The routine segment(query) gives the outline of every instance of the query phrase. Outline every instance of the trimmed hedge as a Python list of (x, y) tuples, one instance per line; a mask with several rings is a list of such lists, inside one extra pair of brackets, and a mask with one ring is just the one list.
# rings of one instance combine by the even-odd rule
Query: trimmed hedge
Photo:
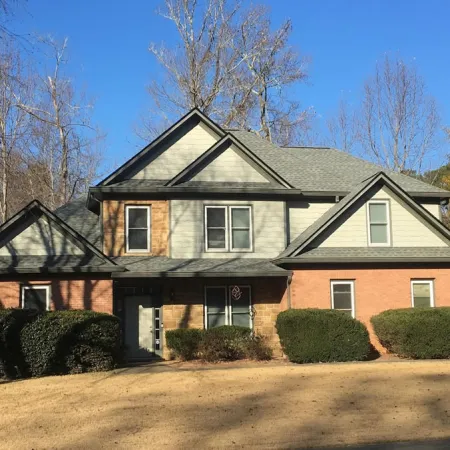
[(391, 310), (385, 311), (376, 316), (372, 317), (371, 321), (375, 332), (380, 342), (389, 352), (394, 353), (402, 357), (417, 359), (450, 359), (450, 307), (439, 307), (437, 308), (412, 308)]
[(109, 370), (117, 366), (122, 361), (122, 347), (120, 323), (118, 318), (107, 314), (79, 310), (59, 311), (52, 311), (40, 313), (33, 310), (5, 310), (0, 313), (0, 370), (6, 376), (12, 378), (21, 377), (68, 374), (95, 371)]
[(221, 326), (207, 330), (195, 329), (185, 329), (171, 330), (166, 332), (166, 344), (175, 357), (185, 360), (189, 360), (199, 358), (204, 361), (211, 362), (245, 359), (267, 360), (272, 358), (272, 350), (267, 344), (264, 338), (253, 334), (250, 328), (235, 326)]
[(282, 348), (284, 352), (292, 362), (301, 363), (352, 361), (364, 360), (368, 358), (371, 349), (368, 331), (362, 323), (341, 311), (325, 309), (290, 309), (278, 314), (276, 325)]
[(189, 329), (182, 329), (168, 330), (165, 335), (166, 337), (166, 344), (171, 351), (174, 357), (183, 360), (189, 360), (196, 359), (198, 356), (200, 342), (202, 338), (203, 330), (194, 328)]

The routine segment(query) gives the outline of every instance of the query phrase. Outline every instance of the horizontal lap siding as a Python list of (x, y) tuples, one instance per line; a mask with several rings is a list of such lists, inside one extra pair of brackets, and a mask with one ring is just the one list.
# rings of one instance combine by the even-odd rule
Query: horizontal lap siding
[(383, 350), (374, 335), (370, 322), (372, 316), (389, 309), (406, 308), (411, 307), (411, 292), (410, 283), (411, 279), (434, 279), (435, 301), (435, 306), (450, 306), (450, 268), (425, 268), (421, 269), (415, 268), (393, 269), (373, 268), (375, 269), (360, 269), (318, 270), (295, 270), (291, 285), (291, 303), (293, 308), (322, 308), (327, 309), (331, 308), (330, 280), (355, 280), (355, 304), (356, 318), (364, 322), (370, 331), (372, 342), (377, 348)]
[(113, 308), (112, 280), (98, 279), (74, 279), (72, 280), (48, 280), (22, 281), (0, 281), (0, 308), (16, 308), (20, 307), (21, 289), (21, 285), (37, 285), (41, 284), (50, 285), (50, 291), (51, 309), (57, 310), (66, 309), (85, 309), (112, 314)]
[[(176, 258), (267, 258), (276, 257), (285, 247), (285, 207), (283, 202), (251, 201), (231, 201), (171, 200), (170, 206), (171, 212), (171, 225), (170, 229), (171, 249), (171, 257)], [(205, 252), (204, 225), (204, 205), (251, 205), (253, 217), (253, 252)]]

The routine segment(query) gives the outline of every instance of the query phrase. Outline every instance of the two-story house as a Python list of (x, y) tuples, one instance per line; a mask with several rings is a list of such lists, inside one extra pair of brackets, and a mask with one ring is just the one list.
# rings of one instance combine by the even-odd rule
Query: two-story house
[(112, 313), (122, 317), (125, 342), (129, 358), (140, 359), (164, 354), (164, 330), (180, 327), (212, 327), (225, 324), (249, 326), (268, 337), (276, 347), (278, 341), (274, 325), (277, 314), (287, 308), (319, 307), (343, 310), (370, 326), (370, 316), (390, 308), (450, 306), (450, 231), (440, 222), (440, 210), (450, 197), (450, 193), (401, 174), (381, 171), (379, 167), (340, 151), (328, 148), (280, 148), (247, 131), (223, 129), (199, 111), (193, 110), (96, 186), (90, 188), (87, 199), (78, 199), (53, 212), (34, 201), (0, 227), (0, 302), (3, 307), (32, 307), (40, 309), (83, 308)]

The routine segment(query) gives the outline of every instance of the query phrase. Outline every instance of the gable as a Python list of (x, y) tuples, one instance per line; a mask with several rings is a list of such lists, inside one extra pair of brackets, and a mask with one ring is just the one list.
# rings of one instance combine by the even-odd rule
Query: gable
[(388, 200), (390, 209), (390, 219), (392, 242), (392, 247), (448, 247), (449, 242), (422, 217), (415, 211), (401, 198), (386, 186), (378, 187), (370, 191), (355, 203), (340, 219), (336, 221), (318, 238), (312, 242), (311, 247), (368, 247), (367, 202), (372, 199), (383, 200)]
[(167, 180), (172, 178), (195, 160), (219, 140), (219, 136), (204, 123), (200, 121), (193, 128), (189, 129), (186, 133), (182, 134), (161, 153), (154, 159), (148, 162), (135, 173), (131, 178), (134, 179), (144, 179)]
[(83, 255), (84, 251), (80, 247), (76, 245), (73, 238), (65, 233), (53, 222), (49, 220), (44, 214), (38, 218), (31, 216), (26, 220), (13, 229), (3, 237), (0, 243), (0, 256), (46, 256), (69, 255)]
[(195, 181), (199, 181), (238, 182), (254, 182), (269, 183), (269, 180), (259, 172), (248, 162), (243, 159), (236, 151), (236, 147), (232, 145), (220, 154), (196, 175), (190, 180)]

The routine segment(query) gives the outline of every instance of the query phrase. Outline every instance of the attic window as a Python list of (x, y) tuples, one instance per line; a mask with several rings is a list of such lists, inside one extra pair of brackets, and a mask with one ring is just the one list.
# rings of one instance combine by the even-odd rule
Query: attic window
[(369, 246), (387, 246), (391, 245), (390, 227), (389, 200), (373, 200), (368, 202), (367, 207), (368, 236)]
[(126, 252), (150, 252), (150, 206), (126, 206)]

